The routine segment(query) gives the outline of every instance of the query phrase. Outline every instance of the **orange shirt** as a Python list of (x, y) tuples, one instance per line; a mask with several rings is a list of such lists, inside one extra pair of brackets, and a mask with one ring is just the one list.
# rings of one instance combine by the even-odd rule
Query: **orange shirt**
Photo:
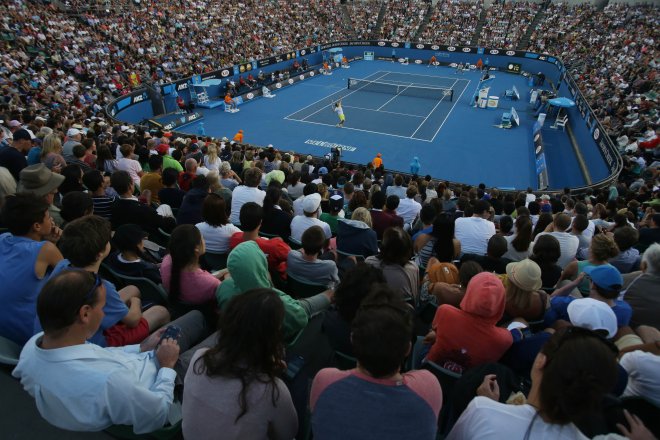
[(372, 162), (372, 163), (375, 168), (379, 168), (382, 164), (383, 162), (381, 158), (379, 157), (375, 157)]
[(233, 137), (233, 141), (240, 143), (242, 143), (243, 139), (243, 133), (239, 132)]
[(228, 94), (227, 94), (224, 99), (224, 101), (226, 104), (230, 104), (232, 103), (232, 99), (230, 95)]

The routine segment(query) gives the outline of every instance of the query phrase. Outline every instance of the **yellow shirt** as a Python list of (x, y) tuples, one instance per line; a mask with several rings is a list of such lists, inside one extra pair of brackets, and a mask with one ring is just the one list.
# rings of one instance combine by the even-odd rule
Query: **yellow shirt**
[(140, 191), (143, 192), (147, 189), (151, 191), (151, 201), (155, 203), (160, 203), (158, 195), (159, 192), (163, 187), (161, 175), (157, 173), (150, 172), (143, 175), (140, 180)]

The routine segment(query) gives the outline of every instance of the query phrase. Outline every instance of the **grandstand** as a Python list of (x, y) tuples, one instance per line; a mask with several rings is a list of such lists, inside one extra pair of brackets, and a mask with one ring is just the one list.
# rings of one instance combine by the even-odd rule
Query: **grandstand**
[[(352, 0), (17, 0), (0, 4), (0, 352), (3, 415), (0, 419), (6, 438), (218, 438), (362, 438), (488, 438), (593, 437), (623, 432), (616, 424), (631, 426), (630, 438), (659, 438), (660, 307), (660, 152), (658, 3), (628, 1)], [(191, 365), (197, 347), (216, 348)], [(504, 404), (510, 392), (518, 406)], [(624, 417), (623, 408), (640, 419)]]

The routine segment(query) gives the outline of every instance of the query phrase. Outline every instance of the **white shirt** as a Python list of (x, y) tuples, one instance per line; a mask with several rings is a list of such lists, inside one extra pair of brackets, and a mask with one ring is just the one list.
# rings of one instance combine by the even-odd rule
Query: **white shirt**
[(572, 261), (575, 259), (579, 246), (579, 238), (567, 232), (544, 232), (537, 235), (536, 240), (543, 235), (552, 235), (559, 241), (561, 254), (557, 263), (562, 269)]
[(250, 187), (243, 185), (235, 187), (232, 192), (232, 196), (230, 220), (233, 224), (239, 224), (240, 209), (246, 202), (255, 202), (261, 206), (263, 206), (263, 201), (266, 195), (265, 191), (255, 187)]
[(487, 247), (488, 241), (496, 232), (494, 223), (479, 217), (462, 217), (455, 220), (455, 238), (459, 240), (461, 244), (461, 251), (465, 254), (470, 254), (485, 255), (487, 251)]
[(204, 161), (205, 167), (209, 170), (214, 170), (218, 171), (220, 166), (221, 166), (222, 161), (218, 156), (214, 162), (210, 162), (209, 160), (209, 156), (207, 155), (205, 156), (204, 157)]
[(126, 158), (122, 158), (117, 161), (117, 169), (122, 170), (128, 172), (135, 185), (139, 188), (140, 182), (140, 176), (137, 174), (142, 171), (141, 164), (137, 161), (132, 159)]
[(421, 204), (417, 202), (413, 199), (407, 197), (400, 200), (399, 205), (396, 210), (396, 214), (403, 218), (404, 224), (411, 224), (415, 219), (421, 210)]
[(627, 386), (622, 396), (641, 396), (647, 399), (660, 408), (660, 356), (651, 353), (639, 351), (634, 351), (625, 354), (620, 360), (620, 364), (628, 372), (628, 381)]
[[(499, 440), (503, 438), (518, 439), (523, 439), (536, 413), (536, 409), (530, 405), (511, 405), (503, 404), (482, 396), (477, 396), (470, 403), (446, 438), (448, 440), (474, 439), (485, 440)], [(561, 440), (588, 439), (573, 424), (561, 425), (547, 423), (538, 415), (531, 426), (529, 439), (540, 440)]]
[(37, 407), (42, 417), (59, 428), (76, 431), (99, 431), (115, 424), (132, 425), (135, 433), (148, 433), (160, 428), (166, 423), (173, 399), (175, 371), (169, 368), (159, 368), (153, 351), (140, 353), (139, 344), (115, 348), (105, 348), (89, 343), (62, 348), (45, 350), (37, 345), (44, 333), (38, 333), (27, 342), (21, 353), (19, 362), (12, 375), (20, 380), (25, 390), (35, 398)]
[(326, 239), (330, 239), (332, 237), (332, 233), (330, 227), (327, 223), (320, 220), (314, 217), (307, 217), (303, 215), (297, 215), (292, 219), (291, 226), (291, 237), (296, 240), (300, 242), (302, 238), (303, 233), (310, 227), (315, 226), (320, 226), (324, 231)]
[(217, 227), (212, 226), (205, 222), (203, 222), (195, 225), (200, 232), (203, 238), (204, 238), (206, 250), (211, 252), (224, 254), (230, 252), (230, 239), (233, 234), (241, 231), (238, 227), (230, 223)]
[(520, 252), (513, 247), (512, 242), (516, 237), (516, 235), (510, 236), (505, 236), (507, 243), (507, 252), (501, 258), (508, 258), (514, 261), (520, 261), (527, 258), (532, 252), (532, 244), (530, 241), (530, 247), (524, 251)]

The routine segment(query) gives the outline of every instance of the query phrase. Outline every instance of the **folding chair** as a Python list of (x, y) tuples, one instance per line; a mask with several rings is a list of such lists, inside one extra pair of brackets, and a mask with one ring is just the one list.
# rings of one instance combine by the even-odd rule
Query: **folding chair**
[[(168, 295), (163, 286), (155, 283), (151, 280), (147, 278), (129, 276), (118, 273), (108, 266), (103, 263), (100, 265), (103, 269), (103, 274), (109, 274), (114, 279), (119, 281), (119, 284), (123, 284), (122, 288), (130, 284), (136, 286), (139, 290), (142, 303), (152, 302), (159, 305), (168, 305)], [(118, 287), (117, 283), (112, 282)]]
[(0, 364), (9, 365), (17, 365), (20, 355), (22, 347), (10, 340), (4, 337), (0, 336)]
[(443, 394), (443, 405), (438, 418), (438, 434), (445, 434), (450, 430), (448, 424), (451, 419), (452, 414), (451, 401), (452, 392), (455, 385), (462, 375), (454, 372), (442, 367), (439, 365), (426, 359), (422, 360), (422, 369), (426, 369), (435, 375), (440, 383)]
[(327, 286), (321, 284), (311, 283), (298, 279), (297, 279), (287, 272), (287, 291), (292, 297), (297, 299), (302, 298), (306, 298), (310, 297), (327, 290)]
[(288, 237), (287, 241), (290, 246), (292, 250), (297, 250), (302, 248), (302, 243), (292, 237)]
[(207, 251), (201, 258), (202, 262), (202, 266), (206, 269), (212, 272), (227, 268), (228, 253), (225, 254), (215, 253)]

